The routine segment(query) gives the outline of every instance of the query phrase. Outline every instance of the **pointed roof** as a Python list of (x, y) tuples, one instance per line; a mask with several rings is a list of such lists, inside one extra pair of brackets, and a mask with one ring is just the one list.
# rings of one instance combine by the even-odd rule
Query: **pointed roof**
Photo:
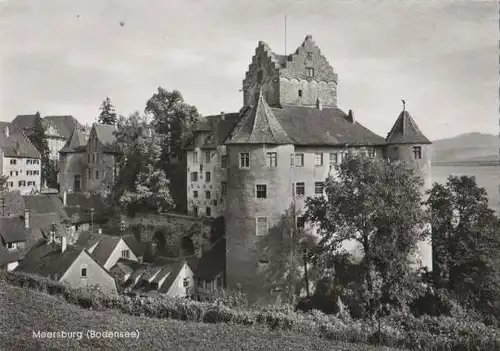
[(83, 147), (86, 145), (87, 141), (87, 136), (77, 127), (75, 128), (74, 128), (71, 134), (63, 148), (58, 152), (63, 153), (68, 153), (80, 151), (78, 149)]
[(293, 143), (264, 99), (261, 88), (258, 96), (256, 106), (245, 113), (240, 120), (226, 142), (228, 144), (289, 144)]
[(79, 123), (73, 116), (69, 115), (55, 115), (53, 116), (46, 116), (42, 118), (55, 128), (61, 136), (65, 138), (69, 138), (72, 132), (76, 127), (80, 127)]
[(388, 135), (386, 139), (387, 144), (431, 144), (431, 141), (425, 137), (410, 114), (407, 110), (403, 110), (400, 114), (394, 125)]

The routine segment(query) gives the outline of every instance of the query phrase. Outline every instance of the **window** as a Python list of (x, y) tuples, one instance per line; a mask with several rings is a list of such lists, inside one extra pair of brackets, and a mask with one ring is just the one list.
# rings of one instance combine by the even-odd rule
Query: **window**
[(33, 185), (32, 184), (32, 181), (28, 181), (27, 184), (29, 186)]
[(305, 194), (305, 183), (303, 182), (299, 182), (295, 184), (295, 194), (298, 196), (304, 196)]
[(183, 281), (183, 287), (188, 287), (189, 285), (189, 278), (184, 278)]
[(420, 159), (422, 158), (422, 154), (421, 147), (419, 146), (414, 146), (413, 149), (413, 154), (415, 159)]
[(13, 176), (13, 171), (10, 171), (10, 176)]
[(8, 244), (7, 242), (7, 249), (14, 249), (15, 248), (14, 244), (9, 242)]
[(303, 229), (305, 226), (305, 217), (303, 216), (298, 216), (296, 220), (296, 223), (297, 229)]
[(99, 163), (99, 155), (100, 154), (96, 153), (95, 154), (96, 163)]
[(302, 97), (302, 90), (299, 89), (298, 92), (298, 96), (301, 97)]
[(227, 182), (221, 182), (221, 189), (222, 195), (226, 195), (227, 193)]
[(88, 178), (91, 179), (92, 179), (92, 170), (90, 169), (88, 169)]
[(205, 161), (206, 163), (210, 163), (211, 157), (211, 152), (209, 151), (205, 151)]
[(94, 153), (92, 153), (92, 162), (95, 163), (96, 161), (96, 154)]
[(368, 150), (368, 157), (373, 158), (374, 158), (376, 154), (375, 149), (371, 148), (369, 149)]
[(267, 185), (263, 184), (260, 184), (256, 185), (256, 197), (262, 199), (266, 199), (267, 197)]
[(36, 171), (33, 171), (34, 176), (35, 175), (39, 175), (39, 171), (38, 170), (34, 170)]
[(306, 77), (312, 77), (310, 78), (314, 77), (314, 68), (306, 68)]
[(75, 175), (74, 178), (74, 190), (80, 190), (81, 186), (81, 176), (79, 175)]
[(267, 161), (268, 167), (277, 167), (277, 153), (275, 152), (268, 152), (266, 156), (267, 157)]
[(31, 160), (29, 159), (27, 159), (26, 162), (27, 166), (29, 164), (31, 164)]
[(192, 172), (191, 175), (191, 181), (194, 182), (198, 181), (198, 172)]
[(249, 168), (250, 166), (250, 160), (249, 153), (240, 153), (240, 168)]
[(19, 181), (18, 184), (19, 187), (24, 186), (26, 186), (26, 182), (24, 181)]
[(87, 160), (89, 164), (91, 160), (90, 152), (87, 156)]
[(15, 171), (15, 175), (18, 176), (19, 175), (19, 171)]
[(313, 53), (311, 52), (307, 52), (307, 59), (312, 60), (313, 56)]
[(208, 170), (205, 174), (205, 180), (206, 182), (210, 182), (211, 180), (211, 174)]
[(209, 191), (205, 191), (205, 198), (207, 199), (211, 199), (211, 192)]
[(263, 71), (261, 70), (258, 71), (258, 75), (257, 77), (258, 83), (262, 83), (263, 79)]
[(294, 166), (294, 155), (293, 152), (290, 156), (290, 166)]
[(11, 165), (16, 165), (17, 164), (17, 160), (15, 159), (11, 159), (10, 162)]
[(81, 277), (83, 278), (87, 277), (87, 269), (84, 265), (82, 268), (81, 266)]
[(193, 153), (193, 158), (192, 162), (195, 164), (199, 163), (198, 162), (198, 153), (199, 152), (195, 151)]
[(206, 207), (206, 216), (209, 217), (211, 216), (211, 207)]
[(122, 250), (121, 253), (121, 257), (127, 259), (131, 258), (130, 257), (130, 251), (128, 250)]
[(295, 154), (295, 166), (298, 167), (303, 167), (304, 165), (304, 154), (300, 153), (301, 154)]
[(257, 217), (256, 220), (256, 235), (259, 236), (267, 235), (268, 231), (268, 226), (267, 217)]
[(324, 187), (324, 183), (322, 182), (315, 182), (315, 194), (320, 195), (324, 194), (323, 193)]
[(99, 179), (99, 172), (97, 169), (95, 172), (95, 179)]
[(322, 166), (323, 164), (323, 154), (321, 153), (315, 153), (315, 159), (314, 157), (315, 165), (316, 166)]
[(27, 176), (32, 175), (32, 171), (31, 170), (27, 170), (26, 173), (26, 175), (29, 175)]
[(198, 198), (198, 191), (194, 190), (196, 191), (193, 191), (193, 198)]
[(227, 168), (227, 157), (228, 156), (224, 155), (222, 156), (221, 157), (221, 167), (223, 168)]

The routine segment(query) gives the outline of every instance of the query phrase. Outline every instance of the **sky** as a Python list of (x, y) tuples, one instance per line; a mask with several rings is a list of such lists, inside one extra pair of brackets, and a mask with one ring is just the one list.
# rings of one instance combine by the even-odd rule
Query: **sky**
[(11, 121), (17, 115), (39, 112), (43, 115), (72, 114), (83, 124), (95, 122), (102, 101), (109, 95), (119, 114), (125, 115), (144, 110), (146, 102), (160, 86), (168, 90), (179, 89), (188, 104), (196, 106), (202, 115), (239, 111), (243, 104), (242, 81), (259, 41), (264, 41), (277, 53), (292, 53), (309, 33), (339, 76), (338, 105), (345, 111), (352, 109), (357, 121), (385, 138), (402, 108), (401, 98), (407, 101), (406, 107), (426, 136), (434, 140), (471, 132), (497, 134), (499, 130), (499, 39), (498, 5), (496, 1), (454, 0), (178, 0), (0, 0), (0, 121)]

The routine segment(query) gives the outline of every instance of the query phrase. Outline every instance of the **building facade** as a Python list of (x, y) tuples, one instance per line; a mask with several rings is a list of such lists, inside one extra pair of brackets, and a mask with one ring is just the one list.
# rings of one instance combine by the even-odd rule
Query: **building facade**
[(40, 154), (21, 130), (11, 123), (4, 122), (0, 122), (0, 174), (8, 177), (7, 182), (8, 191), (19, 190), (22, 195), (40, 191), (41, 183), (41, 159)]
[[(234, 119), (235, 123), (223, 136), (212, 158), (224, 159), (224, 174), (212, 186), (221, 189), (223, 206), (211, 216), (223, 215), (226, 223), (226, 272), (227, 288), (244, 290), (250, 298), (264, 294), (262, 280), (262, 264), (266, 262), (265, 253), (261, 252), (258, 245), (260, 238), (278, 225), (287, 211), (293, 210), (297, 215), (297, 226), (303, 225), (300, 221), (307, 197), (323, 196), (323, 183), (329, 175), (336, 175), (334, 166), (341, 163), (346, 152), (363, 152), (373, 157), (388, 158), (393, 161), (403, 161), (423, 177), (425, 182), (424, 191), (431, 185), (430, 172), (430, 141), (423, 135), (407, 110), (402, 111), (386, 139), (375, 134), (359, 123), (350, 109), (347, 114), (339, 108), (337, 99), (338, 77), (311, 37), (307, 36), (303, 43), (293, 54), (285, 56), (276, 54), (264, 43), (260, 41), (243, 82), (243, 107)], [(203, 158), (204, 143), (216, 134), (216, 126), (209, 127), (209, 122), (204, 130), (197, 133), (198, 138), (187, 156), (193, 160), (188, 169), (188, 195), (193, 199), (203, 194), (195, 192), (202, 183), (198, 176), (191, 173), (199, 170), (194, 163)], [(432, 265), (431, 243), (419, 243), (421, 263), (430, 269)], [(357, 250), (355, 243), (346, 243), (345, 248), (349, 250)], [(217, 162), (207, 162), (211, 172), (216, 168)]]

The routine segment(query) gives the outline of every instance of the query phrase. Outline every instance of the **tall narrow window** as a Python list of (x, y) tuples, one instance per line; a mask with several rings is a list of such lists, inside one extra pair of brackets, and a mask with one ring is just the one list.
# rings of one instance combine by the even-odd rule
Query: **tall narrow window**
[(277, 153), (275, 152), (268, 152), (266, 156), (267, 158), (267, 163), (268, 167), (277, 167)]
[(329, 164), (332, 165), (337, 165), (338, 163), (338, 153), (330, 153), (329, 156)]
[(297, 153), (299, 154), (295, 154), (295, 166), (298, 167), (303, 167), (304, 165), (304, 154), (302, 153)]
[(193, 198), (198, 198), (198, 191), (194, 190), (196, 191), (193, 191)]
[(209, 217), (211, 216), (211, 207), (206, 207), (206, 216)]
[(209, 151), (205, 151), (205, 161), (206, 163), (210, 163), (211, 156), (211, 152)]
[(262, 83), (263, 79), (263, 71), (261, 70), (258, 71), (258, 75), (257, 77), (258, 83)]
[(195, 164), (199, 163), (198, 162), (198, 153), (199, 152), (195, 151), (193, 153), (193, 158), (192, 162)]
[(310, 77), (310, 78), (314, 77), (314, 68), (306, 68), (306, 77)]
[(121, 253), (121, 257), (127, 259), (131, 258), (130, 257), (130, 250), (122, 250)]
[(205, 171), (205, 180), (206, 182), (210, 182), (211, 180), (211, 172), (207, 171), (206, 173)]
[(315, 153), (315, 159), (314, 157), (315, 165), (316, 166), (322, 166), (323, 164), (323, 153)]
[(315, 194), (318, 195), (322, 195), (323, 193), (324, 187), (324, 183), (322, 182), (315, 182)]
[(295, 195), (298, 196), (304, 196), (305, 194), (305, 183), (303, 182), (297, 182), (295, 185)]
[(227, 193), (227, 182), (221, 182), (221, 191), (222, 195), (226, 195)]
[(298, 96), (301, 97), (302, 97), (302, 91), (300, 88), (298, 91)]
[(240, 168), (249, 168), (250, 166), (250, 158), (249, 153), (240, 153)]
[(413, 155), (415, 159), (421, 159), (422, 157), (422, 151), (420, 146), (414, 146), (413, 149)]
[(95, 179), (99, 179), (99, 172), (97, 169), (95, 172)]
[(87, 268), (86, 266), (82, 266), (81, 269), (81, 277), (83, 278), (87, 277)]
[(191, 175), (191, 181), (194, 182), (198, 181), (198, 172), (192, 172)]
[(221, 168), (227, 168), (227, 155), (223, 155), (222, 157), (221, 155)]
[(205, 198), (208, 199), (206, 200), (211, 199), (211, 192), (209, 191), (205, 191)]
[(256, 197), (259, 199), (266, 199), (267, 197), (267, 185), (263, 184), (260, 184), (256, 185)]
[(258, 236), (262, 236), (267, 235), (268, 231), (268, 224), (267, 217), (257, 217), (256, 220), (256, 235)]
[(296, 221), (297, 223), (296, 222), (297, 229), (303, 229), (305, 226), (305, 217), (303, 216), (298, 216)]

